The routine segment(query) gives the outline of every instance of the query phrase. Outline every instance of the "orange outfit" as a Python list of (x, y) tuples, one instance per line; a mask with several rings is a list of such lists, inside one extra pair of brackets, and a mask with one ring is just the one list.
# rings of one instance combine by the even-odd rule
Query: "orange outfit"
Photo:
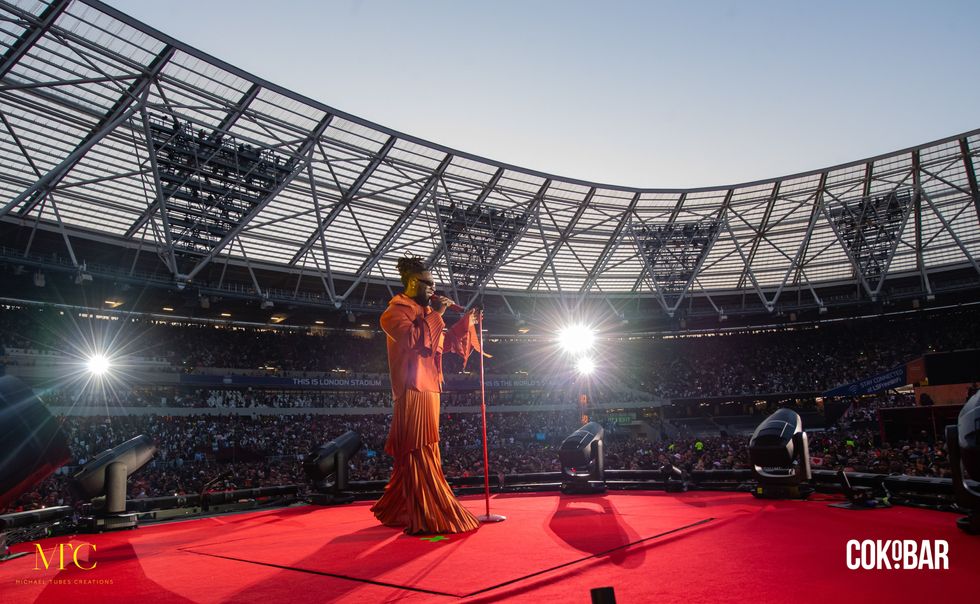
[(440, 395), (443, 380), (441, 364), (444, 342), (451, 351), (468, 351), (476, 331), (469, 324), (468, 317), (464, 317), (444, 335), (443, 330), (445, 324), (441, 315), (427, 307), (423, 307), (403, 294), (397, 294), (381, 317), (381, 326), (387, 335), (387, 347), (394, 404), (393, 420), (384, 450), (394, 458), (393, 472), (383, 495), (371, 509), (381, 523), (390, 526), (406, 526), (407, 533), (457, 533), (476, 529), (480, 522), (457, 501), (443, 475), (439, 447), (439, 425)]

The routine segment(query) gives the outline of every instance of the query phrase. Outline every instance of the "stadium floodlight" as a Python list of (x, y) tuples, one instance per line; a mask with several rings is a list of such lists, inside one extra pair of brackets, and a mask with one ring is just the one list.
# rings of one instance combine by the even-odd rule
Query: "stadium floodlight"
[(361, 447), (361, 439), (355, 431), (349, 431), (335, 439), (325, 444), (309, 454), (303, 464), (304, 472), (313, 484), (314, 491), (310, 495), (311, 504), (319, 505), (329, 505), (353, 502), (353, 495), (344, 492), (348, 485), (348, 461)]
[(807, 436), (802, 427), (802, 418), (792, 409), (782, 408), (775, 412), (758, 425), (749, 442), (749, 458), (753, 474), (759, 484), (753, 494), (758, 497), (778, 499), (806, 497), (801, 488), (801, 483), (812, 478)]
[(157, 451), (157, 447), (147, 435), (139, 435), (111, 449), (104, 451), (85, 464), (78, 472), (71, 476), (70, 483), (72, 488), (81, 499), (91, 500), (92, 508), (96, 513), (82, 519), (89, 530), (98, 531), (111, 530), (136, 527), (139, 522), (135, 513), (126, 514), (126, 498), (128, 477), (149, 462)]
[(561, 488), (563, 493), (604, 493), (606, 489), (604, 480), (603, 427), (595, 422), (590, 422), (581, 427), (566, 438), (559, 447), (559, 459), (563, 478)]
[(591, 358), (587, 357), (582, 357), (577, 361), (576, 365), (576, 369), (578, 373), (584, 376), (590, 375), (594, 372), (595, 368), (595, 363)]
[(952, 479), (956, 503), (971, 511), (968, 515), (957, 520), (958, 527), (969, 534), (980, 534), (980, 491), (967, 485), (967, 478), (980, 482), (980, 393), (976, 393), (968, 400), (959, 413), (957, 423), (946, 427), (946, 439), (952, 473)]
[(103, 376), (110, 370), (111, 364), (108, 358), (102, 354), (95, 354), (90, 356), (86, 362), (86, 366), (89, 372), (95, 376)]
[(561, 348), (567, 352), (573, 354), (578, 354), (591, 349), (595, 343), (595, 334), (594, 330), (584, 325), (576, 324), (567, 326), (561, 329), (558, 334), (558, 342)]

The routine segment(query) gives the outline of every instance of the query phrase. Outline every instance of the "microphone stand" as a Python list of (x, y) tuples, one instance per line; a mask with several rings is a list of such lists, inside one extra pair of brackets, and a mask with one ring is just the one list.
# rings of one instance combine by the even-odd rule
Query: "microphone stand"
[(502, 515), (494, 514), (490, 514), (490, 493), (489, 478), (488, 445), (486, 411), (484, 360), (483, 324), (482, 310), (478, 316), (477, 327), (480, 346), (479, 345), (480, 386), (482, 419), (483, 441), (484, 476), (486, 514), (477, 516), (477, 518), (481, 523), (498, 522), (504, 521), (506, 517)]

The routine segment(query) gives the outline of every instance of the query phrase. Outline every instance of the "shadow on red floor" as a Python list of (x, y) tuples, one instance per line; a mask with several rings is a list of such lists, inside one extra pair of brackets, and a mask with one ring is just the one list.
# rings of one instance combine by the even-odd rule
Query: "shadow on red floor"
[[(701, 492), (681, 494), (627, 492), (595, 496), (566, 496), (550, 493), (495, 496), (492, 511), (507, 516), (506, 522), (485, 525), (472, 533), (421, 538), (376, 524), (367, 502), (332, 508), (306, 506), (149, 526), (133, 531), (47, 539), (38, 543), (49, 553), (60, 543), (96, 544), (83, 566), (98, 563), (93, 571), (67, 566), (35, 570), (34, 554), (0, 565), (0, 591), (5, 602), (123, 601), (146, 597), (155, 602), (274, 602), (471, 600), (587, 601), (590, 587), (614, 585), (620, 602), (771, 599), (788, 597), (800, 601), (868, 600), (927, 601), (974, 593), (980, 540), (957, 531), (953, 514), (908, 508), (855, 512), (828, 507), (826, 502), (761, 502), (746, 494)], [(949, 570), (848, 570), (845, 546), (850, 539), (945, 539), (949, 544)], [(462, 500), (473, 512), (482, 513), (483, 501), (480, 497)], [(17, 544), (12, 550), (34, 552), (35, 544)]]

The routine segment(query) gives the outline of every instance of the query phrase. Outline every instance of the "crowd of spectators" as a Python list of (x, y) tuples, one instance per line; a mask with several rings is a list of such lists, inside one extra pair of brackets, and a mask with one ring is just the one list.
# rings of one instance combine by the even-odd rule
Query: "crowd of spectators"
[(915, 405), (915, 398), (912, 392), (905, 393), (889, 392), (874, 396), (856, 397), (846, 399), (850, 404), (841, 419), (841, 424), (846, 427), (858, 426), (870, 428), (872, 424), (876, 423), (879, 409), (884, 409), (902, 407), (911, 407)]
[[(383, 451), (389, 425), (389, 415), (354, 415), (334, 416), (301, 414), (293, 415), (229, 415), (82, 417), (63, 417), (63, 424), (72, 452), (72, 463), (21, 497), (9, 511), (74, 502), (66, 475), (95, 455), (138, 434), (149, 434), (159, 446), (153, 461), (131, 477), (129, 498), (197, 493), (207, 481), (228, 470), (231, 474), (216, 486), (218, 490), (305, 483), (300, 461), (319, 445), (351, 429), (359, 433), (364, 447), (350, 462), (352, 480), (386, 480), (391, 473), (391, 460)], [(950, 475), (945, 443), (925, 437), (891, 444), (878, 442), (875, 432), (862, 426), (857, 416), (846, 418), (829, 430), (810, 433), (810, 453), (815, 467), (863, 472), (945, 477)], [(607, 469), (655, 469), (668, 462), (687, 471), (748, 468), (747, 439), (743, 436), (678, 436), (650, 440), (629, 431), (599, 415), (607, 430), (605, 451)], [(581, 424), (579, 414), (569, 411), (488, 414), (488, 437), (492, 475), (560, 471), (557, 452), (561, 440)], [(450, 479), (482, 475), (482, 428), (480, 415), (472, 413), (444, 413), (441, 417), (441, 447), (444, 471)]]
[(818, 393), (884, 372), (929, 352), (976, 348), (980, 342), (980, 313), (969, 309), (945, 314), (905, 316), (847, 321), (797, 329), (785, 329), (764, 333), (735, 333), (710, 337), (688, 337), (624, 343), (624, 348), (632, 352), (621, 356), (628, 363), (624, 376), (640, 389), (667, 399), (774, 393)]
[(16, 348), (70, 354), (101, 342), (112, 342), (119, 357), (135, 356), (167, 359), (175, 369), (191, 373), (202, 368), (249, 370), (268, 368), (264, 373), (289, 371), (296, 372), (328, 372), (338, 368), (365, 373), (382, 373), (387, 371), (384, 338), (374, 329), (343, 330), (309, 329), (291, 329), (274, 327), (236, 326), (231, 324), (169, 323), (138, 315), (97, 318), (51, 307), (27, 307), (0, 310), (0, 348)]
[[(105, 389), (91, 387), (74, 390), (62, 389), (47, 392), (41, 396), (46, 404), (55, 408), (84, 406), (111, 407), (187, 407), (217, 410), (235, 408), (257, 409), (338, 408), (358, 409), (367, 408), (391, 408), (391, 390), (282, 390), (262, 388), (239, 389), (235, 388), (219, 389), (176, 387), (145, 387), (128, 389), (120, 387)], [(489, 389), (486, 394), (488, 406), (525, 406), (558, 405), (576, 407), (581, 393), (578, 388), (554, 388), (550, 389)], [(632, 402), (644, 400), (641, 395), (630, 391), (596, 388), (587, 395), (588, 401), (593, 404)], [(467, 391), (446, 391), (440, 396), (443, 407), (473, 407), (481, 405), (480, 392)]]
[[(204, 483), (228, 469), (232, 473), (217, 488), (240, 488), (305, 482), (299, 463), (308, 451), (349, 429), (360, 433), (365, 448), (351, 460), (353, 480), (386, 480), (392, 465), (384, 450), (390, 415), (372, 412), (391, 405), (389, 390), (344, 391), (195, 388), (130, 383), (110, 392), (117, 406), (196, 408), (201, 414), (188, 416), (144, 415), (63, 418), (73, 454), (72, 468), (134, 435), (146, 433), (158, 443), (157, 457), (130, 479), (130, 498), (198, 492)], [(779, 393), (811, 393), (796, 398), (813, 403), (812, 394), (884, 371), (927, 352), (973, 348), (980, 342), (980, 311), (962, 309), (941, 313), (927, 313), (775, 329), (701, 335), (661, 335), (625, 340), (600, 340), (596, 356), (604, 360), (593, 383), (590, 403), (645, 400), (656, 397), (686, 399)], [(384, 336), (376, 331), (287, 330), (164, 324), (135, 316), (106, 322), (47, 307), (0, 310), (0, 347), (69, 354), (80, 345), (68, 333), (99, 341), (116, 340), (120, 353), (165, 359), (174, 372), (255, 372), (270, 373), (347, 371), (349, 375), (384, 375), (387, 370)], [(562, 404), (565, 411), (490, 412), (489, 427), (491, 472), (506, 474), (558, 471), (557, 446), (579, 423), (578, 398), (581, 388), (560, 385), (488, 390), (489, 405)], [(872, 400), (858, 399), (828, 431), (810, 433), (811, 454), (817, 467), (926, 476), (949, 476), (945, 443), (923, 436), (902, 442), (881, 443), (870, 428), (881, 408), (913, 404), (909, 395), (888, 394)], [(662, 438), (649, 440), (607, 422), (606, 467), (616, 469), (652, 469), (668, 462), (687, 470), (747, 468), (745, 436), (698, 437), (657, 427)], [(445, 472), (451, 479), (482, 474), (481, 428), (478, 414), (450, 411), (442, 415), (441, 445)], [(554, 381), (545, 352), (554, 346), (541, 340), (499, 338), (486, 346), (495, 355), (487, 361), (487, 373)], [(23, 509), (72, 501), (65, 468), (26, 494), (14, 506)], [(104, 393), (61, 390), (42, 395), (54, 407), (109, 403)], [(304, 409), (321, 407), (363, 409), (342, 415), (320, 415), (302, 411), (288, 415), (262, 414), (262, 409)], [(476, 406), (480, 401), (478, 392), (444, 393), (443, 408)], [(745, 416), (770, 410), (772, 400), (759, 409), (754, 402), (739, 403)], [(219, 415), (213, 411), (231, 408), (257, 409), (250, 415)], [(447, 361), (448, 373), (463, 371), (460, 362)]]
[[(599, 340), (597, 353), (599, 382), (620, 385), (618, 396), (681, 399), (773, 393), (816, 393), (888, 370), (928, 352), (975, 348), (980, 340), (980, 309), (964, 308), (941, 312), (925, 313), (710, 334), (664, 334), (621, 340)], [(386, 375), (385, 337), (375, 327), (348, 331), (229, 327), (225, 325), (167, 324), (133, 316), (110, 321), (79, 317), (72, 313), (45, 307), (0, 310), (0, 347), (69, 352), (78, 346), (66, 334), (117, 342), (118, 354), (167, 359), (174, 371), (234, 373), (257, 372), (261, 375), (326, 373), (341, 370), (350, 375)], [(555, 374), (554, 342), (500, 337), (486, 344), (493, 357), (486, 359), (486, 373), (544, 380), (570, 377)], [(447, 373), (455, 374), (463, 370), (461, 362), (450, 355), (445, 362)]]

